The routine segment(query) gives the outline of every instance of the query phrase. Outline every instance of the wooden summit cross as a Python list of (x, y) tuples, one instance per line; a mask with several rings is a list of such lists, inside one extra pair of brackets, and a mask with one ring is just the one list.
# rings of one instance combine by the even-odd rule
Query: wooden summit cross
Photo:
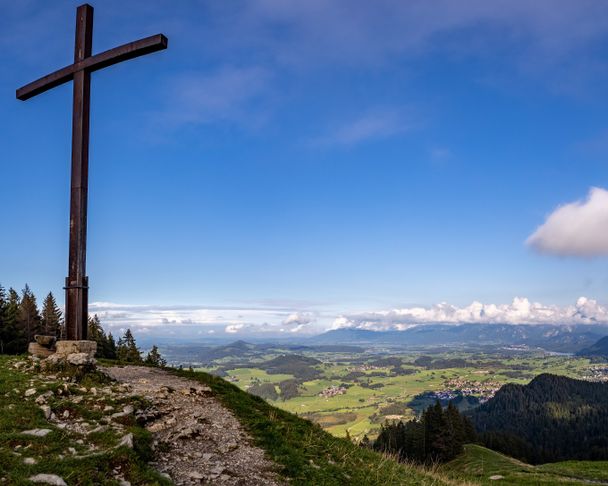
[(66, 294), (65, 319), (68, 340), (83, 340), (87, 338), (88, 313), (88, 278), (86, 274), (86, 250), (89, 130), (90, 86), (91, 73), (114, 64), (167, 48), (168, 40), (164, 35), (159, 34), (120, 46), (92, 56), (93, 8), (85, 3), (77, 8), (74, 63), (20, 88), (16, 92), (16, 97), (20, 100), (26, 100), (73, 79), (73, 101), (71, 183), (69, 255), (69, 270), (65, 285)]

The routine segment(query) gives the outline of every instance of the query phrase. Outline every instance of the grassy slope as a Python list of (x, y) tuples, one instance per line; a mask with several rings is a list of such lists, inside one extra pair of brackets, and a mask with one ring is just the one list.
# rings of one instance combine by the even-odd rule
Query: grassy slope
[[(166, 485), (171, 484), (147, 466), (146, 459), (149, 454), (150, 436), (145, 430), (133, 425), (129, 430), (135, 437), (135, 451), (124, 447), (90, 457), (79, 459), (71, 457), (67, 449), (72, 446), (79, 453), (83, 450), (83, 446), (77, 443), (78, 437), (70, 435), (46, 421), (42, 412), (33, 400), (38, 394), (48, 389), (58, 389), (61, 383), (42, 384), (36, 381), (36, 375), (17, 371), (10, 367), (13, 362), (20, 360), (13, 357), (0, 356), (0, 484), (31, 484), (26, 478), (39, 473), (59, 474), (69, 485), (119, 485), (118, 481), (110, 479), (114, 469), (119, 469), (125, 478), (133, 485)], [(65, 399), (54, 397), (50, 403), (56, 412), (68, 407), (73, 415), (75, 413), (89, 420), (95, 412), (68, 403)], [(95, 443), (101, 450), (114, 446), (119, 438), (112, 433), (90, 434), (85, 441)], [(53, 430), (45, 437), (41, 438), (22, 435), (22, 431), (36, 428), (44, 428)], [(39, 392), (28, 400), (24, 400), (22, 393), (33, 385)], [(37, 465), (26, 465), (22, 462), (27, 456), (38, 460)], [(88, 386), (99, 386), (89, 379)]]
[(268, 454), (281, 468), (280, 472), (289, 479), (291, 484), (306, 485), (440, 485), (461, 483), (447, 480), (439, 475), (393, 461), (373, 452), (359, 448), (347, 440), (335, 437), (324, 431), (317, 425), (272, 406), (262, 399), (244, 392), (237, 387), (220, 378), (201, 372), (180, 371), (179, 375), (196, 380), (210, 386), (226, 407), (232, 410), (252, 436), (257, 445), (266, 450)]
[[(608, 482), (608, 462), (582, 462), (572, 461), (533, 467), (479, 446), (469, 445), (462, 456), (432, 472), (413, 466), (398, 463), (367, 450), (356, 447), (348, 441), (332, 436), (313, 423), (281, 410), (221, 379), (207, 374), (183, 371), (176, 373), (209, 385), (224, 404), (236, 414), (255, 440), (281, 468), (281, 472), (292, 484), (323, 485), (426, 485), (497, 484), (488, 478), (493, 475), (505, 476), (501, 483), (519, 485), (588, 484), (583, 479)], [(8, 368), (12, 359), (0, 356), (0, 479), (10, 484), (27, 484), (24, 478), (40, 472), (60, 474), (70, 484), (118, 484), (107, 479), (114, 468), (119, 467), (124, 476), (134, 484), (168, 484), (146, 465), (146, 449), (150, 437), (141, 429), (134, 427), (130, 430), (138, 437), (136, 450), (121, 448), (102, 455), (86, 459), (58, 458), (69, 447), (80, 448), (73, 438), (48, 424), (33, 401), (23, 401), (23, 391), (30, 386), (29, 381), (36, 378)], [(18, 432), (35, 427), (52, 428), (53, 432), (44, 438), (25, 438)], [(22, 463), (24, 457), (37, 457), (39, 461), (37, 465), (27, 466)], [(13, 452), (18, 444), (29, 449), (17, 457)], [(98, 439), (110, 446), (116, 438), (104, 437)], [(53, 408), (62, 408), (58, 398)]]
[(537, 466), (528, 465), (509, 457), (483, 447), (473, 444), (465, 446), (465, 453), (454, 460), (440, 467), (439, 470), (455, 480), (468, 481), (474, 484), (498, 484), (488, 478), (494, 475), (504, 476), (500, 483), (518, 485), (575, 485), (590, 484), (583, 479), (595, 481), (608, 480), (608, 462), (571, 461)]

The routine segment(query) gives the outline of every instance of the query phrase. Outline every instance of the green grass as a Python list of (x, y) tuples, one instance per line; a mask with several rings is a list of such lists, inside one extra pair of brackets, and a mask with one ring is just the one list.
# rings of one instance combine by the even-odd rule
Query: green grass
[(557, 474), (574, 478), (584, 479), (594, 481), (600, 481), (608, 483), (608, 461), (566, 461), (562, 462), (545, 464), (537, 467), (537, 469), (548, 473)]
[[(124, 478), (134, 485), (166, 485), (171, 484), (146, 464), (151, 457), (151, 436), (145, 429), (132, 425), (126, 431), (134, 434), (134, 449), (123, 447), (103, 452), (117, 443), (119, 437), (112, 432), (99, 433), (85, 438), (86, 443), (93, 443), (100, 448), (101, 453), (78, 459), (65, 452), (71, 447), (80, 455), (85, 452), (86, 447), (76, 442), (80, 437), (60, 429), (47, 421), (33, 399), (42, 392), (59, 388), (63, 382), (41, 383), (35, 374), (18, 371), (11, 368), (12, 363), (25, 358), (0, 356), (0, 483), (14, 485), (31, 484), (26, 478), (39, 473), (57, 474), (62, 477), (68, 485), (119, 485), (118, 481), (112, 479), (114, 470), (118, 468)], [(72, 414), (87, 420), (98, 418), (99, 414), (83, 404), (74, 404), (62, 396), (50, 398), (49, 403), (57, 413), (67, 409)], [(44, 437), (23, 436), (22, 431), (35, 428), (51, 429), (51, 433)], [(23, 397), (24, 391), (33, 386), (39, 392), (27, 401)], [(102, 385), (93, 374), (83, 382), (88, 386)], [(22, 460), (27, 457), (35, 458), (37, 465), (25, 465)]]
[[(535, 466), (526, 464), (481, 446), (471, 444), (466, 446), (464, 454), (452, 461), (438, 468), (438, 470), (454, 480), (484, 485), (497, 484), (509, 484), (526, 486), (561, 485), (576, 485), (589, 484), (589, 481), (602, 481), (608, 479), (608, 462), (573, 461)], [(500, 482), (489, 478), (496, 475), (503, 476)]]
[(253, 438), (255, 443), (266, 451), (269, 458), (279, 465), (281, 474), (295, 485), (408, 485), (433, 485), (460, 484), (445, 480), (441, 476), (410, 465), (402, 464), (371, 451), (360, 448), (347, 440), (332, 436), (317, 425), (270, 405), (262, 399), (244, 392), (234, 385), (214, 376), (202, 372), (175, 371), (181, 376), (193, 379), (210, 386), (222, 403), (234, 413)]

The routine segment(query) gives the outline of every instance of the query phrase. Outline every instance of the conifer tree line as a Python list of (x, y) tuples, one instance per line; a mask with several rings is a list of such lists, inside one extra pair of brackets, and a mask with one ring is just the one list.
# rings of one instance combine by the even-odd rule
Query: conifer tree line
[(88, 328), (88, 339), (92, 340), (97, 342), (96, 358), (114, 359), (125, 363), (142, 364), (146, 364), (156, 366), (166, 366), (166, 361), (161, 355), (155, 344), (144, 358), (130, 329), (127, 329), (117, 343), (111, 333), (106, 334), (97, 315), (92, 316), (94, 317), (89, 317)]
[[(405, 422), (389, 423), (383, 425), (379, 435), (371, 446), (374, 450), (395, 455), (402, 461), (411, 461), (423, 464), (429, 464), (447, 462), (462, 453), (464, 444), (477, 441), (474, 427), (467, 417), (461, 414), (453, 403), (449, 403), (445, 410), (438, 401), (425, 410), (420, 418)], [(361, 445), (370, 446), (370, 440), (365, 436)]]
[[(43, 335), (54, 336), (58, 339), (65, 338), (65, 328), (62, 313), (51, 291), (43, 301), (42, 309), (39, 310), (36, 297), (27, 284), (20, 294), (12, 288), (6, 289), (0, 284), (0, 354), (22, 354), (27, 352), (28, 343), (33, 341), (35, 335)], [(123, 336), (117, 342), (111, 333), (106, 334), (97, 315), (93, 315), (88, 322), (88, 339), (97, 342), (97, 358), (115, 359), (127, 363), (147, 364), (155, 366), (165, 366), (166, 363), (155, 344), (144, 358), (130, 329), (126, 330)]]
[(62, 314), (52, 293), (49, 293), (43, 301), (42, 310), (38, 309), (37, 299), (27, 284), (19, 294), (14, 288), (6, 289), (0, 284), (0, 354), (20, 354), (26, 352), (28, 343), (33, 341), (35, 335), (39, 334), (55, 336), (60, 339), (64, 331)]

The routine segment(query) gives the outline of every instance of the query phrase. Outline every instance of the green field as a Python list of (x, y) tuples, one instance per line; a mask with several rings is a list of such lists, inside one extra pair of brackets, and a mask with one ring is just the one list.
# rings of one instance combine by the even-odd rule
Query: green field
[(465, 447), (465, 452), (454, 460), (438, 468), (438, 472), (457, 482), (487, 485), (492, 484), (513, 484), (527, 486), (564, 485), (603, 484), (608, 477), (608, 461), (571, 461), (535, 466), (529, 465), (480, 446), (470, 444)]
[[(385, 420), (413, 418), (419, 409), (411, 403), (414, 398), (426, 392), (441, 392), (455, 388), (449, 385), (450, 380), (468, 381), (482, 387), (498, 387), (506, 383), (527, 383), (536, 375), (547, 372), (581, 379), (591, 365), (587, 359), (536, 352), (519, 353), (515, 355), (451, 352), (431, 355), (433, 360), (444, 360), (449, 367), (450, 360), (465, 360), (465, 366), (430, 369), (415, 363), (421, 354), (413, 353), (389, 356), (399, 360), (401, 368), (394, 371), (391, 366), (373, 366), (379, 356), (372, 354), (342, 355), (317, 353), (308, 355), (321, 362), (313, 367), (319, 372), (315, 379), (300, 381), (298, 396), (286, 399), (268, 400), (274, 405), (282, 409), (311, 419), (336, 436), (344, 436), (348, 433), (351, 437), (360, 438), (365, 434), (373, 436)], [(223, 377), (245, 390), (256, 384), (273, 383), (277, 392), (282, 381), (296, 378), (293, 373), (276, 373), (263, 369), (263, 362), (231, 368), (230, 360), (223, 359), (221, 367), (197, 368), (212, 373), (222, 372)], [(345, 393), (327, 397), (319, 395), (329, 387), (345, 385)], [(385, 413), (388, 406), (399, 413)], [(269, 359), (274, 356), (268, 353), (264, 358)], [(419, 408), (427, 402), (420, 402)]]

